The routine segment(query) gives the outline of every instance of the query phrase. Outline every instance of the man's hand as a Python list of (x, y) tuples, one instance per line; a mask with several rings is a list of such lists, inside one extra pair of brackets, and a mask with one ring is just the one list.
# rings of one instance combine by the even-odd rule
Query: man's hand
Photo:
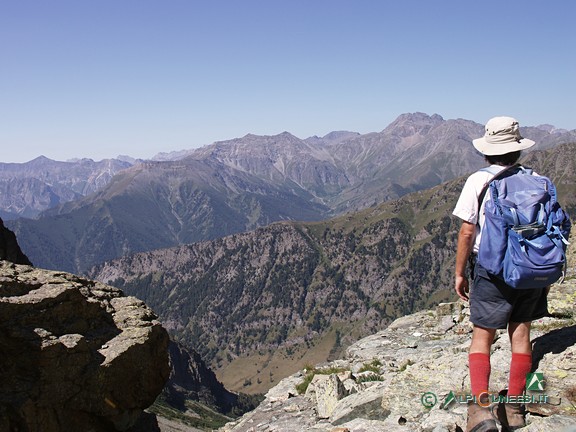
[(455, 281), (455, 290), (458, 296), (463, 300), (467, 302), (469, 299), (469, 284), (468, 279), (464, 276), (456, 276)]

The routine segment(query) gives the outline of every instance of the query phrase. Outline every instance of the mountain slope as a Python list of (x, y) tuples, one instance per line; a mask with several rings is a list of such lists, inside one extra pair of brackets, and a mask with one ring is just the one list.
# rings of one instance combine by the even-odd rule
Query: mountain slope
[[(359, 213), (353, 217), (315, 224), (283, 223), (208, 242), (128, 256), (101, 266), (91, 272), (92, 277), (119, 287), (143, 299), (162, 316), (163, 323), (179, 341), (197, 348), (203, 357), (218, 369), (225, 366), (230, 376), (220, 376), (227, 388), (238, 390), (245, 386), (252, 391), (264, 389), (272, 383), (274, 374), (316, 360), (306, 356), (318, 349), (324, 359), (359, 336), (381, 329), (391, 319), (450, 296), (450, 264), (457, 227), (448, 214), (462, 182), (455, 182), (450, 186)], [(259, 364), (269, 363), (257, 371), (246, 367), (260, 353)]]
[(10, 225), (17, 234), (23, 249), (29, 252), (31, 261), (41, 266), (79, 272), (100, 262), (130, 253), (154, 249), (219, 237), (236, 232), (244, 231), (279, 220), (291, 219), (308, 220), (319, 219), (326, 210), (323, 206), (314, 203), (308, 193), (291, 185), (271, 185), (251, 175), (212, 161), (204, 162), (187, 160), (174, 162), (143, 163), (119, 174), (100, 192), (49, 211), (37, 220), (13, 220)]
[[(323, 222), (309, 223), (279, 223), (254, 231), (190, 245), (128, 256), (99, 266), (90, 272), (91, 277), (119, 287), (143, 299), (160, 315), (163, 322), (175, 338), (198, 349), (202, 356), (220, 372), (219, 377), (228, 388), (260, 391), (272, 385), (275, 376), (293, 371), (307, 363), (317, 363), (337, 354), (341, 348), (359, 337), (381, 329), (394, 318), (451, 298), (453, 262), (456, 238), (460, 223), (450, 215), (465, 179), (460, 178), (429, 190), (420, 191), (377, 207)], [(575, 179), (572, 173), (576, 149), (574, 144), (556, 148), (544, 155), (533, 154), (528, 161), (546, 160), (545, 165), (531, 164), (541, 173), (547, 172), (546, 166), (566, 167), (553, 172), (552, 179), (565, 179), (566, 187), (560, 197), (563, 203), (572, 203), (576, 194)]]
[(564, 144), (545, 151), (540, 151), (532, 152), (522, 159), (526, 166), (534, 168), (537, 173), (550, 177), (555, 183), (560, 201), (562, 205), (572, 217), (573, 223), (576, 223), (576, 160), (575, 156), (576, 148), (576, 144)]

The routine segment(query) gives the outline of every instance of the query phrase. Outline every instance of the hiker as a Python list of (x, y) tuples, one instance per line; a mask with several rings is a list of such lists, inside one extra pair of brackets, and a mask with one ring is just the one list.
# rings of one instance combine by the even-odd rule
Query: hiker
[[(469, 350), (469, 371), (472, 394), (481, 402), (488, 400), (490, 365), (490, 350), (497, 329), (508, 329), (512, 353), (507, 396), (522, 396), (525, 387), (526, 375), (531, 371), (532, 363), (530, 336), (531, 321), (547, 316), (547, 288), (523, 289), (514, 289), (499, 278), (489, 273), (475, 261), (479, 248), (485, 220), (484, 205), (491, 195), (487, 193), (479, 207), (480, 193), (495, 175), (486, 169), (477, 171), (468, 177), (452, 215), (463, 220), (458, 237), (455, 273), (455, 290), (459, 297), (470, 304), (470, 320), (473, 325), (472, 341)], [(533, 146), (536, 142), (521, 137), (518, 122), (510, 117), (494, 117), (487, 122), (484, 136), (473, 141), (474, 147), (485, 156), (492, 172), (497, 172), (516, 164), (523, 150)], [(496, 417), (504, 426), (504, 430), (514, 430), (526, 425), (523, 408), (520, 404), (502, 403), (497, 412), (487, 403), (471, 403), (468, 407), (467, 432), (498, 431)], [(470, 291), (466, 268), (469, 260), (472, 266), (473, 287)]]

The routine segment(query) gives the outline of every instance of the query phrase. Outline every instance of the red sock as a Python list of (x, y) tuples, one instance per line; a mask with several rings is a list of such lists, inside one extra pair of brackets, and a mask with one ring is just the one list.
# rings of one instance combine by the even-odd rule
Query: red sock
[(490, 355), (483, 353), (469, 353), (469, 366), (472, 395), (478, 396), (480, 393), (488, 391), (489, 387), (489, 379), (491, 370), (490, 359)]
[(522, 395), (526, 384), (526, 375), (531, 371), (532, 361), (532, 354), (516, 353), (512, 353), (512, 357), (510, 367), (509, 381), (508, 392), (508, 396), (518, 396)]

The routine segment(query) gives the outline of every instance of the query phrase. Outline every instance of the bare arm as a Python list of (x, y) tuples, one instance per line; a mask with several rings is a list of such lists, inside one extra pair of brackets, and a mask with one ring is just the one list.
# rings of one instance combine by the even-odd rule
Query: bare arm
[(455, 291), (462, 300), (468, 301), (469, 283), (466, 273), (467, 262), (472, 250), (474, 242), (476, 228), (474, 224), (464, 221), (463, 220), (458, 236), (456, 260), (455, 273)]

